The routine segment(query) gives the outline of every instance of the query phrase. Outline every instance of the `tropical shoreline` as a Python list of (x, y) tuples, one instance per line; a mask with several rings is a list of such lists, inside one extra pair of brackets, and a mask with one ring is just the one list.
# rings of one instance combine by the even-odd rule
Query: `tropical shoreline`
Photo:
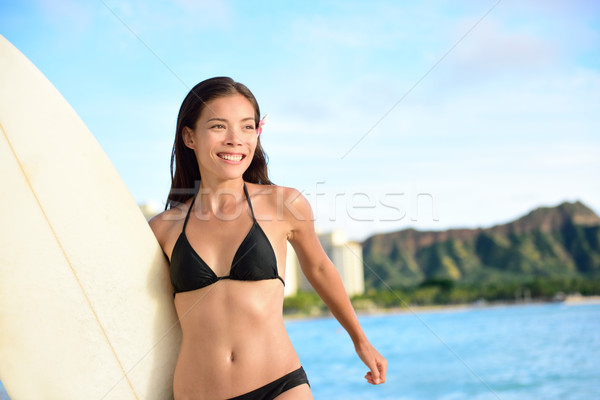
[[(507, 307), (528, 306), (554, 304), (562, 304), (568, 306), (578, 306), (600, 304), (600, 295), (585, 296), (576, 294), (566, 296), (561, 300), (538, 300), (534, 299), (527, 301), (478, 301), (473, 303), (438, 305), (411, 305), (404, 307), (372, 307), (368, 309), (357, 309), (356, 314), (360, 317), (395, 314), (416, 314), (439, 313), (491, 309), (496, 308)], [(328, 310), (316, 313), (315, 310), (307, 312), (284, 313), (284, 320), (298, 320), (307, 319), (332, 318), (333, 316)]]

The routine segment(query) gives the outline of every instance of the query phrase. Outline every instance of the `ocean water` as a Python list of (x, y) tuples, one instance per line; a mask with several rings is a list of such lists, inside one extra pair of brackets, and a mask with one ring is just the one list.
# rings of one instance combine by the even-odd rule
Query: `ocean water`
[[(309, 378), (315, 399), (342, 400), (392, 399), (397, 400), (421, 399), (460, 400), (587, 399), (600, 399), (600, 305), (578, 305), (546, 304), (469, 309), (460, 309), (440, 312), (392, 314), (360, 317), (360, 321), (370, 340), (388, 360), (387, 383), (377, 386), (369, 385), (363, 377), (367, 370), (355, 353), (352, 343), (345, 332), (333, 318), (285, 321), (288, 331)], [(0, 388), (0, 399), (4, 400), (9, 398)]]
[(387, 383), (377, 386), (369, 385), (363, 377), (367, 370), (355, 354), (352, 344), (344, 330), (332, 319), (287, 322), (287, 328), (309, 378), (315, 399), (403, 399), (477, 400), (542, 399), (600, 399), (600, 305), (569, 306), (558, 304), (547, 304), (458, 310), (432, 313), (402, 314), (361, 317), (360, 321), (370, 340), (388, 361)]

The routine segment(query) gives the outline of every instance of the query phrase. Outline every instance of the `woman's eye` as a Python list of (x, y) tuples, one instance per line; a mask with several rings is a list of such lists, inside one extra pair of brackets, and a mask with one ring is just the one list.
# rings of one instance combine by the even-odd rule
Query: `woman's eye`
[(218, 124), (214, 125), (210, 128), (215, 129), (224, 129), (225, 127), (225, 126), (221, 124)]

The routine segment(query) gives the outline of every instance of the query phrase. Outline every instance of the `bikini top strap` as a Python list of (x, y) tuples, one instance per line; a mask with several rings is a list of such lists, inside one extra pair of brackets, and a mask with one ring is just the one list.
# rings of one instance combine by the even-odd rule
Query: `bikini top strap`
[(182, 231), (185, 232), (186, 227), (189, 219), (190, 213), (193, 208), (198, 192), (196, 192), (191, 203), (186, 216), (183, 227)]
[(256, 220), (253, 209), (252, 204), (250, 200), (250, 197), (247, 189), (245, 181), (243, 187), (243, 188), (249, 207), (251, 211), (253, 220), (256, 222)]

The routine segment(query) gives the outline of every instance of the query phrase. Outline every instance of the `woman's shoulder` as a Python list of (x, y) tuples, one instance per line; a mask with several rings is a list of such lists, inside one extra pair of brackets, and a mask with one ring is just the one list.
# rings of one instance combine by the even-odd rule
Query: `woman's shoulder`
[(274, 185), (248, 184), (251, 198), (264, 198), (270, 206), (275, 207), (279, 215), (283, 214), (285, 216), (294, 217), (300, 219), (312, 219), (312, 210), (310, 204), (302, 192), (297, 189), (290, 187)]
[(251, 197), (259, 197), (263, 196), (275, 201), (279, 200), (290, 201), (294, 201), (298, 199), (305, 199), (301, 191), (294, 188), (290, 187), (275, 185), (265, 185), (261, 184), (247, 183), (247, 185)]
[(149, 220), (149, 224), (152, 230), (159, 241), (167, 235), (174, 229), (178, 228), (182, 225), (188, 210), (189, 204), (184, 203), (164, 211), (156, 215)]

